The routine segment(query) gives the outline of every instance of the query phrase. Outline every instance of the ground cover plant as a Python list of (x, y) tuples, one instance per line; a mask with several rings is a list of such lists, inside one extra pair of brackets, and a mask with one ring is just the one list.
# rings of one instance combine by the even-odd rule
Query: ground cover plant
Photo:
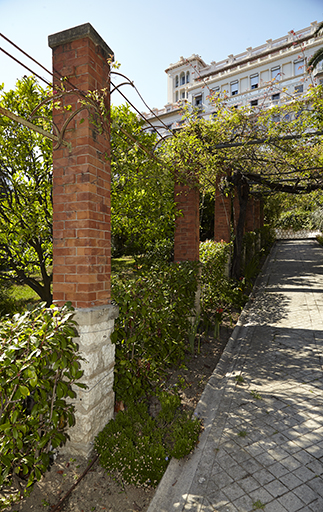
[(190, 415), (181, 408), (181, 402), (178, 395), (160, 391), (155, 398), (158, 406), (158, 412), (152, 412), (146, 400), (130, 404), (126, 411), (122, 411), (117, 414), (115, 421), (109, 422), (102, 432), (96, 438), (95, 447), (100, 456), (100, 464), (111, 474), (117, 474), (125, 483), (140, 486), (147, 486), (156, 487), (164, 474), (171, 457), (181, 458), (190, 453), (197, 443), (201, 427), (199, 420), (195, 418), (191, 419)]

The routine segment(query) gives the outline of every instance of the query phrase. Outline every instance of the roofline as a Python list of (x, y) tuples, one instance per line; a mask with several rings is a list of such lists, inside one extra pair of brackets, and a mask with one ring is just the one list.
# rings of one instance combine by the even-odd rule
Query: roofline
[(171, 70), (178, 68), (193, 61), (198, 61), (204, 67), (208, 67), (208, 66), (199, 55), (193, 54), (190, 57), (186, 58), (181, 57), (179, 61), (178, 62), (174, 64), (170, 64), (169, 67), (164, 71), (167, 73)]

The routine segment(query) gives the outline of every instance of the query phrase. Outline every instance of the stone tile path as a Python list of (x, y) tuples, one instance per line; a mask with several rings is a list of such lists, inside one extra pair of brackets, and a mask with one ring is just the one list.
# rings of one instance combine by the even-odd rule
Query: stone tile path
[(251, 512), (257, 510), (268, 512), (323, 512), (323, 289), (323, 248), (314, 240), (278, 241), (257, 284), (256, 292), (244, 311), (229, 343), (201, 398), (195, 414), (203, 418), (205, 427), (198, 446), (192, 455), (182, 461), (172, 460), (147, 512)]

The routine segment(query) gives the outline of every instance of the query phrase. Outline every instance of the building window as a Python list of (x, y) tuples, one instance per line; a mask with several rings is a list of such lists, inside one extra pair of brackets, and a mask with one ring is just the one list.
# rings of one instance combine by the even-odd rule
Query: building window
[(280, 93), (276, 93), (272, 95), (272, 101), (278, 101), (280, 98)]
[(175, 80), (175, 87), (176, 89), (179, 85), (179, 79), (178, 75), (176, 75)]
[(253, 99), (250, 103), (250, 106), (253, 107), (258, 105), (258, 99), (254, 100)]
[(294, 87), (294, 93), (297, 94), (303, 93), (303, 85), (298, 85)]
[(259, 80), (259, 75), (257, 74), (255, 74), (250, 76), (250, 83), (251, 89), (253, 89), (258, 88)]
[(195, 107), (201, 108), (202, 106), (202, 94), (200, 94), (198, 95), (193, 98), (193, 103)]
[(185, 99), (186, 95), (185, 96), (185, 91), (181, 91), (180, 95), (181, 99)]
[(271, 69), (271, 80), (276, 80), (277, 82), (280, 78), (280, 66), (277, 66)]
[(183, 71), (180, 75), (180, 85), (185, 85), (185, 74)]
[(175, 102), (179, 101), (178, 100), (178, 91), (176, 91), (175, 96)]
[(294, 61), (294, 75), (302, 75), (304, 72), (304, 59), (300, 59), (296, 61)]
[(232, 95), (237, 95), (238, 93), (238, 81), (233, 81), (235, 82), (231, 82), (231, 95), (234, 96)]
[(189, 83), (190, 81), (190, 73), (188, 70), (186, 73), (186, 83)]

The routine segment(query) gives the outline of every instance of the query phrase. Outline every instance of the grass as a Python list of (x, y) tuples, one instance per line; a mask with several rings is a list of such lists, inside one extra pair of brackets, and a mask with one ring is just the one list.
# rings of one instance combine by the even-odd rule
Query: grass
[(112, 258), (111, 261), (111, 267), (112, 273), (116, 273), (122, 271), (128, 271), (133, 269), (135, 262), (135, 260), (130, 256), (122, 256), (124, 257), (116, 258)]
[(27, 301), (35, 302), (39, 300), (39, 297), (29, 286), (25, 285), (14, 285), (10, 288), (9, 293), (11, 297), (18, 301), (23, 301), (29, 302)]
[(253, 508), (256, 509), (263, 509), (265, 508), (265, 504), (263, 504), (259, 499), (257, 502), (253, 503)]

